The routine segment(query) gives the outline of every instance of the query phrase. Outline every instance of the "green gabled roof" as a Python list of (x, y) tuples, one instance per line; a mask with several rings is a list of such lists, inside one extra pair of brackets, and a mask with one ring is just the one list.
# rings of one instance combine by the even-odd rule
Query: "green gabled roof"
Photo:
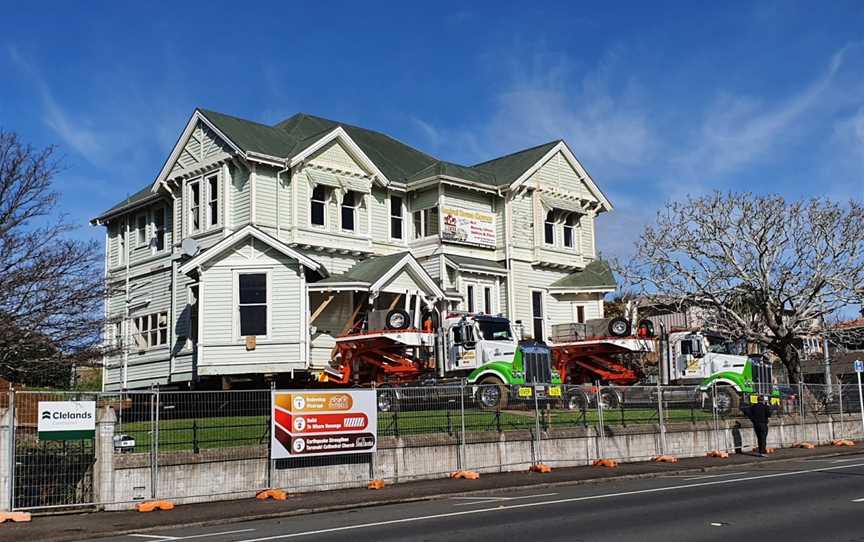
[(458, 267), (472, 268), (481, 268), (496, 269), (502, 271), (506, 271), (506, 263), (503, 261), (497, 261), (451, 254), (445, 254), (445, 258), (450, 261)]
[(496, 186), (503, 186), (508, 185), (517, 179), (554, 147), (562, 140), (556, 140), (548, 143), (520, 151), (485, 162), (473, 165), (472, 168), (488, 173), (494, 176)]
[(466, 166), (440, 160), (419, 171), (405, 180), (406, 185), (431, 177), (442, 175), (466, 180), (472, 182), (496, 186), (495, 178), (491, 174)]
[(218, 129), (234, 143), (244, 151), (249, 151), (276, 157), (284, 157), (295, 144), (297, 140), (292, 140), (288, 134), (283, 131), (270, 126), (216, 112), (199, 108), (200, 112)]
[(597, 259), (588, 264), (583, 270), (574, 272), (551, 284), (549, 288), (593, 289), (618, 288), (611, 269), (607, 262), (601, 259)]
[(368, 285), (372, 285), (389, 271), (410, 252), (401, 252), (390, 255), (372, 257), (357, 263), (350, 269), (344, 273), (330, 276), (312, 284), (347, 283), (362, 283)]
[(151, 184), (149, 184), (137, 192), (129, 196), (125, 199), (121, 201), (91, 220), (94, 223), (108, 217), (117, 212), (125, 209), (134, 207), (146, 201), (160, 199), (159, 195), (151, 191)]

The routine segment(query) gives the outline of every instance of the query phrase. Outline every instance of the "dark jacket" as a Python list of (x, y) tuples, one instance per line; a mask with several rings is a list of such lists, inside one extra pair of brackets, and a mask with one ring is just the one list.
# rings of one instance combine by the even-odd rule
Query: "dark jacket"
[(771, 415), (769, 406), (761, 402), (748, 406), (744, 411), (753, 424), (768, 424), (768, 421)]

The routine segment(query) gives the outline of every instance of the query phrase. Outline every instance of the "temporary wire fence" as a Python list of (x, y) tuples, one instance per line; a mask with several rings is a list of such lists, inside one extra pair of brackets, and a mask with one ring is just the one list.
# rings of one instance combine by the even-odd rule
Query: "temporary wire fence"
[[(756, 442), (746, 413), (750, 397), (720, 387), (670, 386), (552, 385), (511, 386), (461, 384), (449, 386), (397, 386), (377, 388), (377, 452), (271, 460), (271, 390), (182, 391), (152, 390), (101, 393), (15, 392), (1, 394), (0, 415), (6, 409), (14, 423), (0, 430), (0, 453), (10, 457), (11, 483), (0, 491), (12, 508), (34, 510), (97, 506), (121, 508), (142, 500), (171, 499), (181, 502), (252, 496), (259, 489), (273, 487), (299, 492), (364, 486), (373, 479), (397, 482), (446, 476), (457, 470), (488, 472), (519, 471), (541, 463), (555, 467), (589, 465), (598, 459), (640, 461), (664, 454), (683, 456), (704, 455), (708, 450), (749, 452)], [(858, 385), (803, 385), (777, 388), (769, 398), (774, 420), (769, 442), (779, 445), (862, 436)], [(52, 441), (40, 439), (37, 430), (40, 403), (47, 401), (95, 401), (99, 422), (95, 439)], [(100, 468), (110, 463), (110, 479)]]

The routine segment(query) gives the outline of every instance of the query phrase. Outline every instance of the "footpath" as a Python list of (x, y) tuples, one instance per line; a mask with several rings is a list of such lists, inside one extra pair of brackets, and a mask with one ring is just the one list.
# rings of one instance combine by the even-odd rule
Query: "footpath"
[(792, 460), (858, 454), (862, 450), (858, 446), (851, 448), (819, 447), (812, 449), (778, 449), (776, 453), (764, 458), (747, 453), (733, 455), (726, 459), (702, 457), (681, 459), (677, 464), (646, 462), (621, 464), (616, 468), (582, 466), (554, 469), (548, 473), (523, 472), (484, 474), (477, 480), (436, 479), (397, 484), (378, 490), (360, 488), (291, 495), (284, 501), (249, 499), (177, 506), (174, 510), (143, 513), (134, 511), (100, 512), (54, 515), (34, 515), (31, 523), (0, 523), (0, 540), (7, 542), (21, 541), (58, 542), (90, 540), (111, 535), (142, 533), (160, 528), (214, 525), (407, 502), (493, 491), (514, 491), (530, 487), (598, 483), (619, 479), (633, 479), (705, 472), (725, 468)]

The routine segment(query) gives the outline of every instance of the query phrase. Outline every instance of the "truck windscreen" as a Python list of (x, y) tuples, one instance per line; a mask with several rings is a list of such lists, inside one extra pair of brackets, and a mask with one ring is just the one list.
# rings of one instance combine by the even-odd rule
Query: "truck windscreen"
[(513, 338), (510, 327), (509, 322), (505, 321), (483, 320), (477, 321), (482, 338), (486, 340), (512, 340)]

